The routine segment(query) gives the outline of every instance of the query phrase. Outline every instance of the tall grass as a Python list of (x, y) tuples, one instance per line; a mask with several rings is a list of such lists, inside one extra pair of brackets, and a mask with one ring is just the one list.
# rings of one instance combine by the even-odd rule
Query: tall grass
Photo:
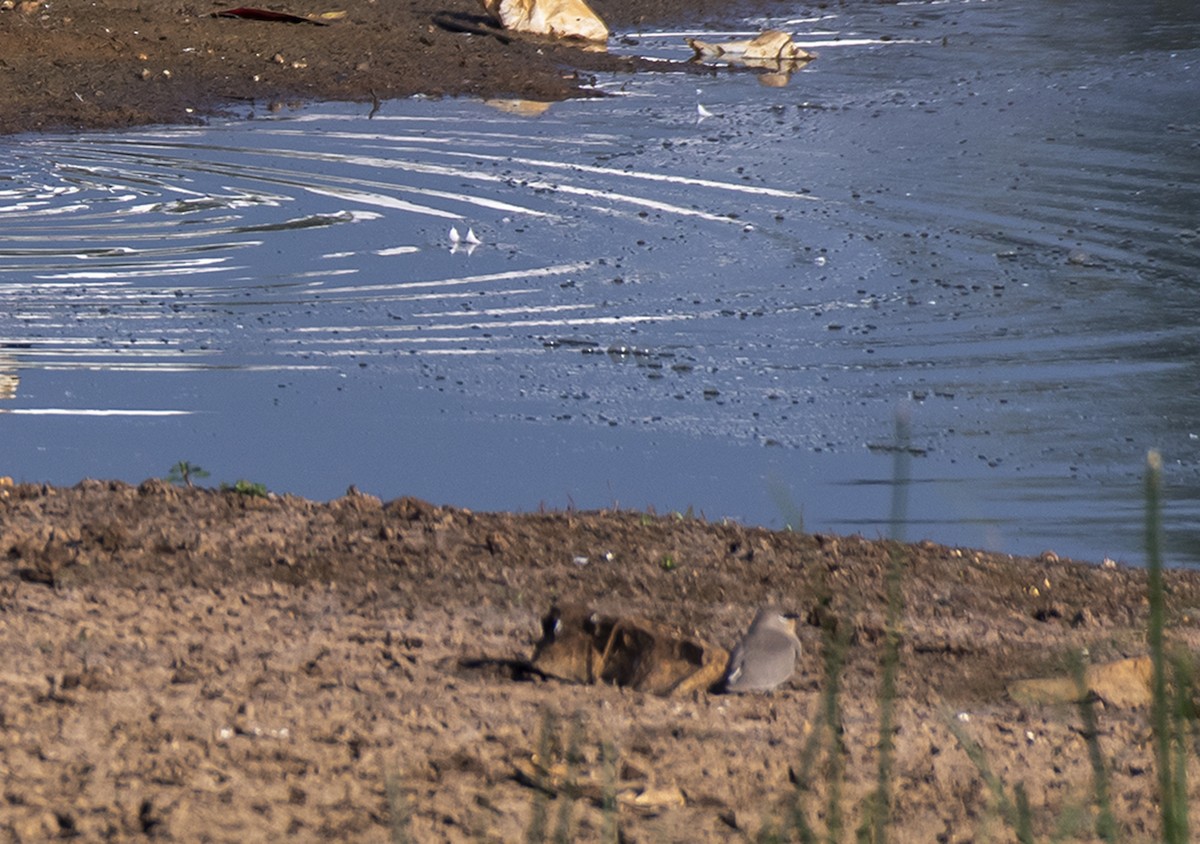
[[(1166, 639), (1166, 591), (1161, 547), (1162, 457), (1155, 449), (1148, 453), (1144, 485), (1148, 615), (1147, 642), (1152, 667), (1150, 716), (1156, 773), (1157, 801), (1161, 824), (1159, 840), (1167, 844), (1186, 844), (1189, 840), (1187, 769), (1189, 728), (1193, 722), (1192, 693), (1195, 688), (1189, 661), (1184, 656), (1168, 654)], [(1078, 694), (1078, 705), (1092, 770), (1092, 797), (1096, 810), (1094, 834), (1103, 841), (1117, 841), (1119, 837), (1116, 820), (1112, 812), (1107, 770), (1098, 741), (1099, 727), (1081, 659), (1076, 657), (1071, 667)], [(1004, 784), (990, 771), (980, 749), (964, 731), (952, 724), (952, 731), (994, 795), (1003, 817), (1011, 824), (1020, 842), (1033, 841), (1032, 820), (1022, 782), (1014, 786), (1015, 800), (1010, 800)]]
[(881, 660), (881, 669), (877, 784), (859, 831), (859, 840), (883, 844), (887, 841), (891, 815), (895, 719), (894, 713), (900, 664), (901, 624), (904, 609), (902, 588), (906, 556), (902, 530), (907, 521), (909, 483), (911, 479), (910, 460), (911, 421), (907, 407), (901, 406), (896, 415), (896, 450), (894, 459), (890, 522), (891, 526), (890, 563), (886, 583), (886, 607), (884, 648)]
[(1181, 660), (1176, 661), (1174, 695), (1168, 685), (1168, 669), (1165, 636), (1166, 613), (1161, 542), (1162, 457), (1157, 450), (1148, 452), (1145, 485), (1146, 512), (1145, 527), (1149, 612), (1147, 639), (1152, 666), (1151, 690), (1152, 694), (1151, 716), (1158, 784), (1162, 840), (1168, 844), (1188, 842), (1188, 820), (1186, 754), (1186, 702), (1190, 696), (1188, 679)]
[[(860, 823), (855, 829), (856, 841), (883, 844), (889, 839), (894, 773), (895, 706), (900, 665), (901, 625), (903, 614), (903, 575), (907, 557), (901, 536), (907, 519), (907, 497), (910, 478), (910, 437), (909, 416), (903, 409), (897, 413), (890, 523), (889, 563), (885, 586), (887, 602), (879, 694), (879, 713), (876, 785), (859, 812)], [(848, 753), (842, 728), (841, 681), (851, 640), (850, 624), (822, 611), (823, 685), (816, 723), (802, 750), (788, 822), (782, 825), (782, 835), (761, 836), (759, 840), (798, 840), (806, 844), (820, 840), (803, 806), (812, 786), (811, 773), (824, 743), (827, 754), (824, 772), (826, 795), (824, 810), (825, 841), (835, 844), (843, 839), (845, 823), (842, 793)], [(821, 609), (827, 612), (832, 605), (832, 591), (826, 582), (819, 585)]]
[[(1195, 687), (1189, 659), (1169, 655), (1166, 642), (1166, 596), (1161, 549), (1161, 457), (1155, 450), (1148, 454), (1145, 487), (1148, 619), (1146, 640), (1152, 661), (1151, 718), (1161, 827), (1159, 840), (1167, 844), (1183, 844), (1189, 840), (1187, 769), (1189, 729), (1195, 732), (1192, 692)], [(850, 643), (846, 626), (831, 616), (823, 616), (824, 681), (816, 727), (802, 748), (796, 794), (783, 834), (760, 839), (841, 842), (844, 832), (842, 794), (846, 749), (841, 730), (841, 677)], [(906, 520), (909, 453), (907, 419), (898, 414), (893, 485), (890, 558), (886, 587), (887, 611), (879, 693), (878, 763), (875, 789), (860, 808), (861, 820), (856, 830), (856, 841), (882, 844), (890, 838), (892, 823), (891, 801), (895, 788), (893, 733), (899, 671), (903, 606), (902, 585), (906, 558), (901, 533)], [(1108, 770), (1099, 741), (1099, 727), (1095, 701), (1087, 687), (1084, 661), (1076, 655), (1070, 667), (1078, 691), (1077, 706), (1091, 769), (1092, 836), (1104, 842), (1119, 841), (1119, 830), (1112, 806)], [(1035, 842), (1035, 820), (1024, 781), (1008, 786), (990, 767), (982, 747), (971, 737), (963, 723), (949, 718), (949, 728), (980, 775), (999, 814), (1021, 844)], [(803, 799), (812, 789), (811, 773), (824, 743), (829, 759), (823, 770), (826, 789), (824, 837), (818, 836), (803, 806)], [(1063, 809), (1054, 840), (1062, 840), (1080, 819), (1078, 809)]]

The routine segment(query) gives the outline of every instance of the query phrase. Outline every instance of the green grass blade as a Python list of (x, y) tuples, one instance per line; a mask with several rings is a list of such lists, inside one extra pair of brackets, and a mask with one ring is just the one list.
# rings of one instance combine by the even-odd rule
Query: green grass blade
[(1145, 481), (1145, 541), (1148, 572), (1147, 581), (1149, 612), (1147, 637), (1152, 665), (1151, 693), (1151, 716), (1163, 841), (1167, 844), (1183, 844), (1186, 839), (1178, 823), (1180, 810), (1176, 803), (1176, 791), (1173, 758), (1171, 747), (1174, 733), (1170, 720), (1171, 700), (1167, 687), (1165, 645), (1165, 591), (1161, 550), (1161, 508), (1162, 458), (1158, 451), (1148, 451)]
[(848, 624), (842, 623), (832, 634), (826, 653), (826, 689), (824, 694), (822, 719), (829, 739), (828, 783), (826, 813), (826, 837), (830, 844), (838, 844), (842, 839), (843, 819), (841, 792), (844, 780), (847, 750), (844, 740), (840, 701), (841, 672), (845, 662), (845, 652), (849, 644)]
[(1092, 770), (1093, 800), (1097, 809), (1095, 831), (1098, 838), (1106, 842), (1115, 842), (1117, 838), (1117, 829), (1112, 810), (1107, 771), (1099, 743), (1099, 730), (1094, 701), (1086, 683), (1084, 662), (1079, 654), (1072, 654), (1070, 665), (1078, 696), (1078, 708), (1083, 727), (1082, 731), (1087, 747)]
[(1018, 840), (1024, 844), (1034, 844), (1034, 839), (1032, 827), (1032, 815), (1029, 803), (1027, 791), (1023, 782), (1018, 782), (1014, 788), (1015, 800), (1015, 820), (1014, 825)]
[(558, 796), (559, 810), (553, 841), (557, 844), (569, 844), (573, 839), (572, 832), (573, 812), (578, 791), (578, 772), (582, 754), (581, 747), (583, 736), (583, 727), (582, 718), (578, 713), (572, 721), (566, 752), (566, 771), (563, 786)]
[(903, 577), (906, 555), (901, 542), (908, 509), (908, 490), (911, 477), (909, 444), (911, 435), (910, 417), (906, 407), (896, 413), (896, 450), (894, 454), (891, 508), (891, 532), (890, 563), (886, 584), (887, 601), (884, 648), (881, 660), (881, 669), (877, 780), (875, 791), (869, 800), (859, 832), (859, 839), (877, 844), (886, 844), (891, 815), (891, 790), (893, 777), (894, 751), (895, 707), (900, 660), (901, 622), (903, 615)]
[[(525, 841), (529, 844), (540, 844), (546, 839), (549, 793), (550, 787), (548, 783), (539, 783), (534, 792), (531, 816), (529, 826), (526, 831)], [(556, 717), (548, 710), (544, 712), (539, 736), (538, 747), (539, 760), (542, 765), (547, 765), (552, 755), (556, 728)]]
[(818, 712), (813, 729), (807, 738), (801, 752), (799, 767), (795, 777), (795, 790), (792, 797), (790, 816), (790, 829), (795, 832), (797, 839), (804, 844), (815, 844), (817, 838), (804, 812), (803, 799), (809, 788), (809, 772), (813, 770), (818, 754), (823, 733), (823, 716)]
[(408, 802), (398, 776), (390, 773), (385, 779), (385, 786), (390, 819), (389, 828), (391, 844), (407, 844), (412, 840), (410, 835), (411, 815)]
[(1191, 695), (1193, 686), (1190, 666), (1181, 655), (1176, 655), (1172, 662), (1174, 689), (1172, 712), (1174, 732), (1174, 765), (1172, 773), (1174, 793), (1173, 798), (1175, 812), (1174, 825), (1181, 841), (1189, 841), (1189, 818), (1187, 764), (1187, 737), (1191, 705)]
[(617, 761), (618, 755), (614, 746), (609, 742), (603, 742), (600, 748), (600, 761), (603, 779), (601, 807), (603, 819), (600, 836), (600, 844), (618, 844), (620, 833), (617, 800), (617, 784), (618, 780)]
[(1017, 808), (1009, 797), (1002, 781), (990, 768), (982, 749), (966, 732), (954, 716), (948, 716), (947, 721), (948, 728), (979, 773), (988, 789), (992, 794), (1003, 819), (1017, 830), (1018, 824), (1018, 815)]

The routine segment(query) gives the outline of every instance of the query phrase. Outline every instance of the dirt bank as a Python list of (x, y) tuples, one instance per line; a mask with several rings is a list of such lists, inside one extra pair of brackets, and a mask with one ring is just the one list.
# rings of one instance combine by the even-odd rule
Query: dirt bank
[[(0, 837), (29, 842), (67, 833), (97, 839), (386, 841), (399, 829), (419, 840), (518, 840), (536, 822), (540, 795), (523, 776), (539, 748), (545, 714), (556, 714), (561, 745), (580, 724), (578, 778), (600, 789), (609, 769), (630, 802), (616, 812), (623, 841), (723, 841), (755, 833), (796, 795), (793, 782), (807, 771), (818, 784), (805, 804), (819, 828), (829, 756), (803, 767), (802, 750), (817, 721), (823, 677), (821, 621), (833, 619), (851, 636), (843, 682), (846, 825), (855, 826), (875, 777), (876, 705), (885, 612), (885, 576), (893, 550), (902, 554), (905, 608), (896, 737), (896, 841), (1009, 840), (983, 778), (950, 730), (955, 724), (980, 744), (992, 769), (1011, 785), (1024, 780), (1040, 832), (1073, 810), (1086, 819), (1091, 771), (1080, 713), (1074, 706), (1016, 703), (1005, 687), (1016, 678), (1063, 673), (1068, 652), (1086, 646), (1094, 663), (1145, 653), (1144, 573), (1052, 559), (1018, 559), (927, 544), (894, 547), (861, 539), (804, 535), (633, 512), (488, 514), (355, 494), (329, 503), (176, 488), (155, 480), (139, 487), (88, 481), (70, 489), (25, 485), (6, 489), (0, 505), (0, 737)], [(615, 688), (516, 678), (506, 662), (529, 655), (541, 615), (556, 598), (678, 625), (728, 647), (761, 602), (777, 601), (801, 613), (805, 653), (793, 683), (772, 694), (736, 697), (700, 693), (669, 700)], [(1147, 710), (1130, 680), (1131, 701), (1108, 689), (1096, 705), (1115, 814), (1129, 841), (1155, 839), (1154, 771)], [(1169, 575), (1171, 640), (1196, 647), (1200, 576), (1179, 572)], [(546, 807), (551, 830), (568, 801), (577, 840), (598, 840), (610, 820), (584, 792), (576, 801), (560, 796)]]
[[(318, 15), (336, 8), (347, 15), (331, 25), (295, 24), (213, 17), (212, 12), (238, 7), (237, 3), (150, 3), (139, 0), (54, 0), (6, 0), (0, 12), (0, 134), (68, 128), (100, 129), (150, 123), (192, 122), (229, 106), (272, 108), (297, 100), (332, 99), (369, 103), (417, 94), (513, 97), (545, 101), (587, 95), (588, 73), (601, 70), (634, 72), (642, 63), (534, 38), (514, 37), (491, 28), (476, 0), (354, 0), (338, 5), (303, 0), (266, 7), (299, 15)], [(707, 0), (597, 0), (596, 9), (614, 28), (631, 28), (642, 22), (702, 21), (728, 12), (729, 5)]]

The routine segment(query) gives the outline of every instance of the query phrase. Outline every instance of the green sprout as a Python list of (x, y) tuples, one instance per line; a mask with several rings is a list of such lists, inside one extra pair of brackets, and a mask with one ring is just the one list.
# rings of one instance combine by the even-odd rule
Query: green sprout
[(234, 484), (222, 483), (221, 490), (227, 492), (231, 491), (244, 496), (265, 498), (268, 497), (268, 490), (265, 484), (252, 482), (242, 479), (238, 479)]
[(185, 461), (179, 461), (171, 467), (166, 478), (169, 483), (185, 485), (190, 488), (194, 486), (193, 479), (208, 478), (210, 473), (198, 465)]

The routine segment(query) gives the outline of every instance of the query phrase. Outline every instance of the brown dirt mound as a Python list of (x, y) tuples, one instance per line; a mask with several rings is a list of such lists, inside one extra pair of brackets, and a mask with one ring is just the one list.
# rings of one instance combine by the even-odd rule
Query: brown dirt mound
[[(806, 737), (817, 727), (823, 678), (821, 625), (837, 624), (850, 640), (842, 683), (846, 825), (853, 829), (874, 781), (879, 660), (885, 619), (885, 576), (894, 553), (902, 559), (905, 598), (894, 806), (897, 841), (1009, 840), (985, 783), (951, 732), (952, 723), (980, 743), (992, 769), (1011, 785), (1023, 779), (1041, 832), (1074, 809), (1087, 813), (1091, 767), (1076, 707), (1014, 703), (1004, 689), (1014, 679), (1062, 674), (1068, 652), (1086, 646), (1094, 663), (1144, 653), (1145, 574), (1044, 558), (1021, 559), (925, 544), (899, 545), (847, 537), (805, 535), (633, 512), (475, 513), (405, 498), (387, 503), (356, 493), (328, 503), (174, 487), (86, 481), (71, 489), (16, 485), (0, 503), (0, 763), (0, 837), (29, 842), (64, 835), (123, 840), (151, 835), (170, 840), (388, 840), (399, 829), (417, 840), (517, 840), (547, 811), (550, 830), (570, 804), (574, 839), (599, 840), (615, 821), (625, 841), (723, 841), (755, 833), (793, 799), (798, 778), (816, 780), (806, 803), (815, 819), (825, 802), (828, 755), (800, 767)], [(569, 685), (515, 670), (539, 635), (539, 618), (555, 599), (655, 620), (729, 646), (762, 602), (775, 601), (808, 615), (802, 664), (791, 684), (770, 695), (663, 698), (613, 687)], [(1115, 813), (1127, 837), (1152, 841), (1155, 830), (1154, 770), (1146, 708), (1099, 701), (1100, 743), (1110, 774)], [(1176, 571), (1169, 574), (1171, 640), (1196, 647), (1200, 576)], [(605, 788), (620, 792), (615, 817), (601, 810)], [(559, 727), (543, 736), (546, 713), (557, 715)]]

